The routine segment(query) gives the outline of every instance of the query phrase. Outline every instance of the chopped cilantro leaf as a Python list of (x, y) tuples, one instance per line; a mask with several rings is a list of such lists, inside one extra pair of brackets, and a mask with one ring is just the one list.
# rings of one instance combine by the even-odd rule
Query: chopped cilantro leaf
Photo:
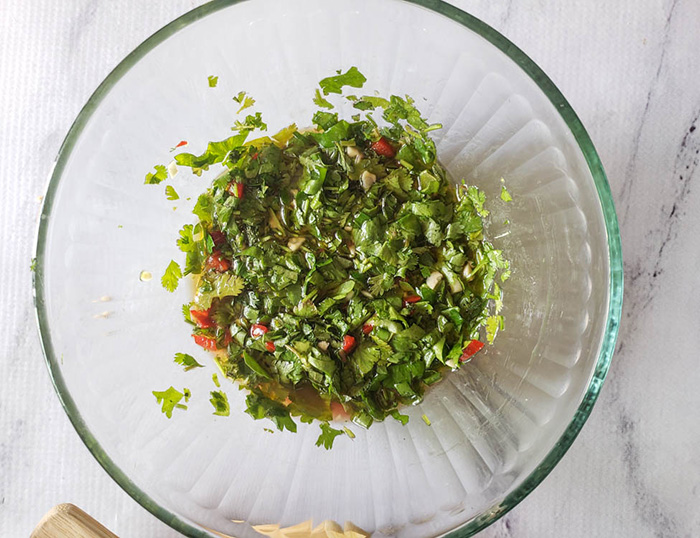
[(313, 101), (316, 105), (323, 108), (332, 109), (333, 105), (321, 95), (320, 89), (316, 89), (315, 94)]
[(505, 202), (509, 202), (513, 199), (511, 195), (508, 191), (505, 186), (502, 186), (500, 195), (501, 199)]
[(163, 165), (155, 165), (156, 173), (148, 173), (145, 177), (145, 184), (159, 184), (168, 177), (167, 168)]
[(237, 112), (238, 114), (243, 110), (252, 106), (255, 104), (255, 100), (244, 91), (241, 91), (232, 99), (237, 103), (241, 105)]
[(208, 83), (209, 87), (216, 87), (218, 83), (218, 76), (208, 76)]
[(204, 366), (198, 362), (191, 355), (184, 353), (176, 353), (174, 357), (174, 362), (183, 366), (184, 366), (184, 371), (188, 371), (195, 368), (202, 367)]
[(327, 450), (332, 448), (334, 441), (336, 437), (345, 433), (343, 430), (334, 429), (326, 422), (322, 422), (320, 425), (321, 433), (318, 438), (316, 442), (316, 446), (322, 446)]
[(179, 280), (183, 276), (179, 264), (173, 260), (172, 260), (166, 269), (161, 279), (161, 283), (164, 288), (171, 292), (173, 292), (177, 289)]
[(187, 407), (179, 402), (184, 398), (187, 402), (191, 394), (189, 390), (185, 388), (181, 393), (172, 386), (164, 391), (152, 391), (152, 393), (156, 398), (157, 403), (162, 405), (162, 411), (168, 418), (172, 417), (173, 410), (176, 408), (187, 409)]
[(257, 112), (253, 115), (247, 115), (243, 123), (236, 119), (234, 126), (230, 130), (236, 131), (251, 130), (258, 129), (263, 131), (267, 130), (267, 124), (263, 123), (262, 116), (261, 112)]
[(492, 315), (487, 318), (486, 323), (487, 341), (488, 339), (489, 344), (493, 344), (495, 338), (498, 331), (501, 327), (503, 317), (499, 315)]
[(166, 196), (167, 199), (172, 201), (180, 199), (178, 194), (172, 186), (168, 185), (167, 185), (165, 190)]
[(210, 394), (211, 396), (210, 401), (215, 409), (213, 415), (226, 416), (230, 416), (230, 409), (228, 400), (227, 396), (224, 392), (220, 391), (211, 391)]
[(348, 86), (356, 88), (361, 88), (367, 80), (357, 68), (353, 66), (346, 73), (340, 74), (322, 79), (319, 84), (325, 96), (331, 93), (341, 94), (343, 86)]

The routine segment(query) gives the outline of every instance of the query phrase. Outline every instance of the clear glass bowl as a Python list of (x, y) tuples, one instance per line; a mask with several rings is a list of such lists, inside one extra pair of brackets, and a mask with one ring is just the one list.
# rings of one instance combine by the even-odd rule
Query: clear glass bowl
[[(492, 523), (519, 502), (548, 474), (575, 438), (589, 414), (609, 366), (617, 332), (622, 296), (622, 265), (618, 227), (609, 188), (599, 158), (580, 121), (552, 82), (526, 55), (493, 29), (462, 11), (434, 0), (301, 0), (295, 1), (217, 1), (196, 9), (162, 29), (129, 55), (95, 92), (73, 125), (59, 154), (45, 200), (38, 237), (35, 289), (37, 314), (47, 363), (60, 399), (82, 439), (111, 476), (141, 504), (172, 527), (190, 536), (208, 536), (210, 531), (243, 538), (262, 532), (301, 536), (320, 526), (318, 537), (353, 526), (379, 537), (467, 536)], [(237, 105), (230, 98), (242, 88), (253, 94), (272, 131), (293, 122), (310, 122), (313, 90), (319, 79), (354, 64), (369, 78), (364, 90), (412, 95), (431, 122), (442, 122), (444, 129), (435, 133), (440, 157), (454, 178), (480, 185), (492, 201), (488, 234), (511, 260), (513, 271), (507, 286), (504, 313), (508, 324), (493, 347), (429, 392), (423, 404), (410, 409), (408, 427), (391, 420), (339, 441), (330, 452), (313, 446), (318, 426), (301, 425), (297, 434), (269, 433), (241, 411), (244, 394), (224, 383), (233, 410), (229, 418), (214, 416), (208, 400), (214, 366), (184, 374), (171, 360), (179, 350), (207, 359), (192, 342), (179, 305), (189, 301), (191, 290), (183, 285), (173, 296), (161, 288), (159, 278), (170, 259), (179, 257), (174, 241), (177, 228), (194, 218), (188, 210), (217, 170), (198, 178), (182, 171), (173, 182), (182, 200), (166, 202), (162, 187), (143, 186), (144, 173), (172, 159), (168, 149), (184, 138), (196, 152), (210, 140), (229, 136)], [(165, 418), (150, 392), (170, 386), (191, 388), (190, 410)], [(507, 204), (499, 200), (502, 178), (515, 199)], [(151, 282), (138, 279), (142, 269), (154, 273)], [(209, 89), (207, 76), (218, 75), (219, 86)], [(428, 427), (420, 418), (424, 412), (433, 423)]]

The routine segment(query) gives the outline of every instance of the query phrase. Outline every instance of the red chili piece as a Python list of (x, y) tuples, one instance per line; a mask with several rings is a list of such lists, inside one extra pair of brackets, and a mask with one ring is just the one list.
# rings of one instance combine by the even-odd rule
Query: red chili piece
[(484, 343), (478, 340), (471, 340), (468, 345), (464, 348), (463, 353), (459, 359), (462, 363), (468, 360), (474, 355), (478, 352), (484, 347)]
[(226, 242), (226, 237), (224, 233), (222, 231), (218, 230), (212, 230), (208, 232), (216, 246), (220, 246)]
[(417, 295), (411, 295), (407, 296), (402, 299), (403, 304), (404, 308), (407, 304), (412, 304), (418, 302), (422, 300), (422, 297), (421, 297)]
[(257, 338), (261, 337), (269, 331), (268, 327), (264, 325), (260, 324), (253, 324), (250, 330), (250, 334), (253, 338)]
[(213, 269), (219, 272), (224, 272), (230, 268), (230, 263), (224, 258), (219, 250), (214, 250), (208, 258), (207, 257), (206, 266), (208, 268)]
[(177, 148), (187, 145), (188, 143), (187, 141), (183, 140), (184, 141), (181, 141), (174, 147)]
[(354, 337), (350, 335), (345, 335), (343, 339), (343, 341), (342, 350), (348, 353), (355, 347), (356, 342)]
[(233, 339), (231, 333), (229, 329), (226, 329), (224, 333), (223, 345), (226, 347), (230, 344)]
[(389, 158), (393, 158), (396, 153), (393, 147), (390, 143), (385, 137), (381, 137), (380, 139), (375, 142), (371, 144), (371, 148), (378, 154)]
[(259, 155), (258, 152), (255, 152), (251, 157), (252, 160), (257, 160)]
[(272, 353), (273, 352), (276, 350), (276, 346), (275, 346), (274, 342), (270, 341), (266, 341), (268, 342), (265, 342), (265, 346), (268, 351)]
[(232, 195), (236, 197), (242, 199), (244, 195), (244, 187), (243, 183), (238, 182), (234, 182), (228, 185), (227, 191)]
[(208, 350), (215, 351), (217, 347), (216, 339), (214, 338), (198, 334), (193, 334), (192, 336), (196, 344)]
[(216, 325), (211, 316), (211, 308), (203, 311), (192, 309), (190, 311), (190, 316), (197, 326), (201, 328), (210, 328)]
[(366, 335), (370, 334), (372, 331), (374, 327), (373, 325), (369, 324), (365, 324), (362, 328), (362, 332)]

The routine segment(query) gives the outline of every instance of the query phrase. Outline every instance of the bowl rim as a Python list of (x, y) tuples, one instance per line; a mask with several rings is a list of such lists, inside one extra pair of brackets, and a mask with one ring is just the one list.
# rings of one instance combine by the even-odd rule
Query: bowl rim
[[(420, 6), (452, 20), (481, 36), (504, 53), (534, 81), (559, 113), (574, 137), (586, 161), (598, 194), (607, 235), (609, 262), (609, 292), (606, 327), (596, 365), (587, 389), (567, 428), (541, 462), (516, 488), (488, 510), (459, 527), (443, 534), (451, 538), (464, 538), (473, 535), (496, 521), (516, 506), (543, 481), (565, 454), (579, 433), (590, 414), (609, 369), (617, 338), (623, 299), (623, 268), (621, 242), (617, 217), (609, 184), (601, 161), (590, 137), (573, 109), (553, 82), (533, 60), (498, 31), (474, 16), (442, 0), (397, 0)], [(60, 360), (53, 347), (45, 303), (45, 257), (49, 221), (57, 188), (67, 161), (86, 124), (103, 99), (126, 72), (155, 47), (185, 27), (220, 10), (251, 0), (213, 0), (180, 16), (157, 31), (139, 45), (114, 68), (92, 94), (72, 124), (56, 156), (43, 202), (36, 238), (33, 280), (33, 295), (40, 342), (51, 380), (60, 401), (79, 436), (98, 462), (123, 490), (156, 517), (174, 529), (190, 537), (205, 538), (211, 535), (155, 502), (122, 471), (107, 454), (86, 425), (66, 385), (61, 372)]]

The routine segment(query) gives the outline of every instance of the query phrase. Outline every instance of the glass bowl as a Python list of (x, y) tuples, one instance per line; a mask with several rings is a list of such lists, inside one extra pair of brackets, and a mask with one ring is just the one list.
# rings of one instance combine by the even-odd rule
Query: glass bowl
[[(142, 505), (171, 526), (189, 536), (228, 535), (243, 538), (260, 534), (332, 536), (346, 535), (383, 537), (468, 536), (496, 520), (531, 492), (565, 453), (587, 418), (607, 372), (616, 337), (622, 298), (622, 265), (619, 234), (609, 187), (596, 151), (578, 118), (551, 81), (525, 54), (490, 27), (458, 9), (435, 0), (300, 0), (212, 1), (164, 27), (130, 54), (98, 88), (74, 123), (60, 151), (45, 199), (38, 235), (35, 289), (37, 315), (46, 359), (57, 393), (80, 436), (109, 474)], [(320, 78), (355, 65), (367, 76), (365, 91), (412, 95), (429, 120), (445, 126), (435, 133), (440, 159), (454, 178), (479, 185), (490, 198), (489, 238), (511, 259), (512, 276), (505, 287), (505, 327), (494, 345), (429, 392), (422, 404), (409, 409), (409, 425), (386, 421), (338, 442), (330, 452), (314, 446), (318, 426), (301, 425), (297, 434), (270, 432), (242, 412), (244, 393), (224, 382), (232, 408), (231, 417), (213, 416), (209, 398), (215, 366), (191, 340), (180, 310), (193, 291), (185, 285), (169, 295), (158, 280), (171, 258), (180, 259), (174, 240), (181, 224), (194, 221), (189, 209), (218, 169), (199, 178), (183, 171), (173, 181), (182, 199), (169, 203), (160, 187), (143, 186), (145, 172), (172, 159), (169, 149), (183, 139), (197, 152), (210, 140), (228, 137), (237, 107), (231, 96), (244, 89), (254, 96), (272, 132), (290, 123), (311, 122), (313, 90)], [(151, 392), (172, 386), (192, 389), (189, 409), (166, 419)], [(189, 352), (208, 366), (185, 374), (171, 359), (175, 352)], [(515, 200), (500, 201), (501, 177)], [(215, 89), (206, 84), (211, 74), (220, 77)], [(143, 270), (153, 273), (153, 280), (139, 278)]]

